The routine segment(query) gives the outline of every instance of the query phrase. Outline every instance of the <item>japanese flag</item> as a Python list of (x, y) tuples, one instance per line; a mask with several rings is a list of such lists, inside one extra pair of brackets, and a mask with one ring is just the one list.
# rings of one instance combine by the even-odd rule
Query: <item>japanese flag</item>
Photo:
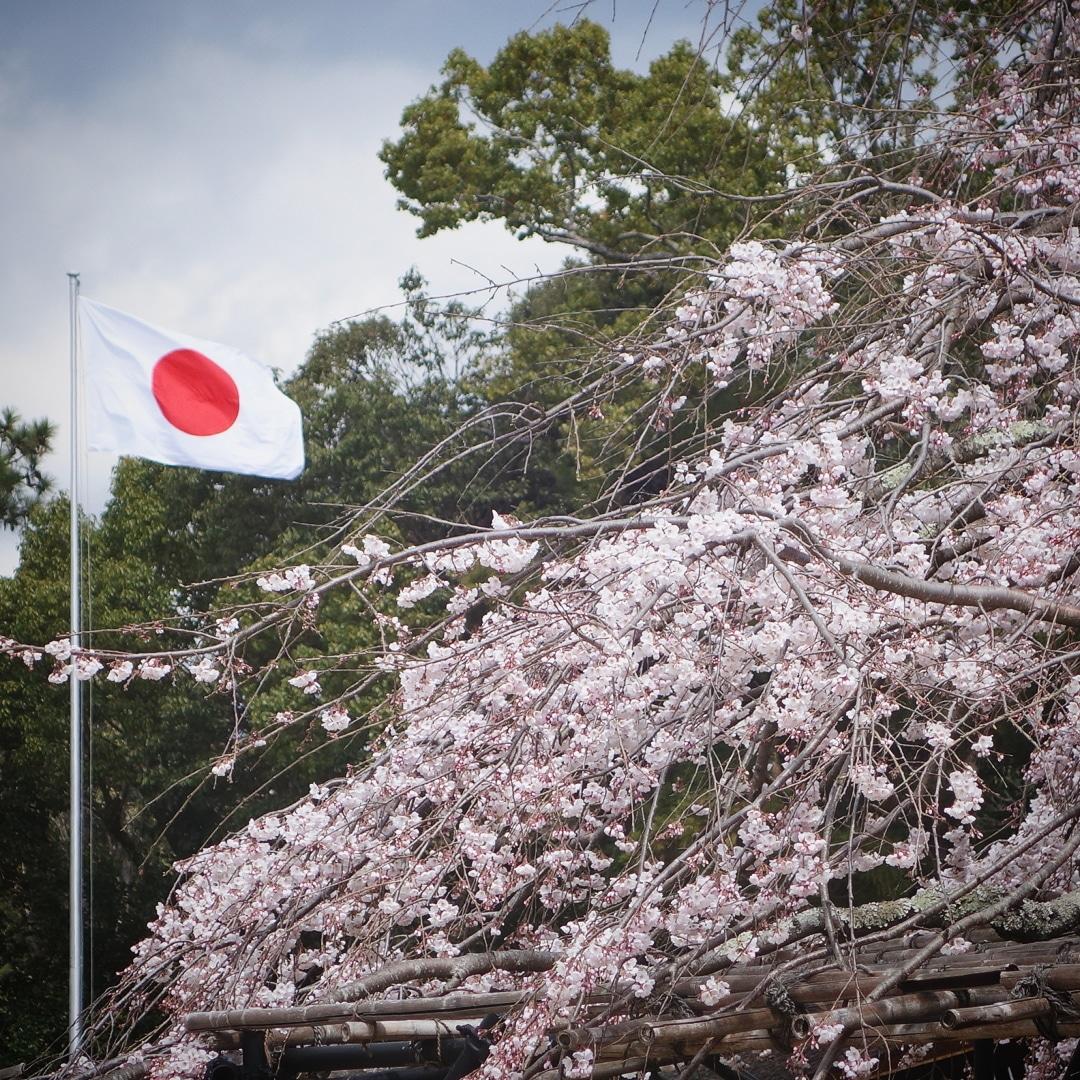
[(84, 376), (87, 441), (89, 448), (130, 454), (168, 464), (286, 479), (298, 477), (305, 462), (300, 408), (276, 387), (270, 369), (235, 349), (153, 326), (122, 312), (79, 297), (79, 320)]

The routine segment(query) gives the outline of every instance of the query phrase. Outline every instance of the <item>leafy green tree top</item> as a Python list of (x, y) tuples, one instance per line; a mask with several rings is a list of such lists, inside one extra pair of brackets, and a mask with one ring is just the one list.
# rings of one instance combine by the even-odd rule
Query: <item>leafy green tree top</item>
[(501, 220), (517, 234), (565, 242), (607, 262), (683, 252), (701, 237), (718, 243), (731, 238), (744, 219), (743, 207), (711, 196), (713, 190), (760, 193), (776, 187), (783, 174), (756, 133), (728, 116), (718, 77), (687, 42), (678, 43), (640, 75), (611, 62), (608, 33), (598, 24), (583, 19), (572, 26), (515, 35), (487, 67), (457, 48), (443, 67), (444, 80), (404, 111), (402, 137), (384, 144), (381, 154), (390, 180), (402, 195), (399, 205), (421, 218), (420, 237), (473, 220)]

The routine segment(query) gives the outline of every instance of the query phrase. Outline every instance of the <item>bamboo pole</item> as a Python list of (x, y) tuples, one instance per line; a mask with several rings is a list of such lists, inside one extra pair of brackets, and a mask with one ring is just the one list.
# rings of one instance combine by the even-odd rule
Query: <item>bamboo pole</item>
[(387, 1016), (396, 1017), (425, 1018), (454, 1013), (470, 1016), (487, 1011), (496, 1011), (521, 1004), (532, 996), (527, 992), (514, 991), (482, 994), (456, 994), (441, 998), (430, 997), (413, 999), (347, 1002), (299, 1007), (257, 1008), (188, 1013), (184, 1019), (184, 1027), (190, 1032), (210, 1031), (222, 1029), (252, 1030), (329, 1023), (338, 1023)]
[(946, 1028), (956, 1029), (980, 1025), (1002, 1024), (1020, 1020), (1031, 1019), (1050, 1015), (1053, 1010), (1049, 1001), (1043, 997), (1030, 998), (1005, 1001), (997, 1004), (953, 1009), (948, 1010), (941, 1015), (941, 1022)]
[(1007, 997), (1007, 993), (1000, 985), (952, 990), (926, 991), (883, 998), (873, 1003), (856, 1005), (815, 1014), (804, 1014), (793, 1018), (791, 1025), (795, 1035), (806, 1038), (816, 1026), (840, 1026), (849, 1030), (858, 1027), (875, 1027), (934, 1018), (945, 1010), (976, 1004), (992, 1004)]
[[(322, 1044), (395, 1041), (402, 1041), (457, 1036), (459, 1026), (468, 1025), (475, 1027), (481, 1024), (483, 1017), (475, 1016), (450, 1021), (433, 1019), (390, 1019), (365, 1022), (354, 1022), (326, 1027), (289, 1029), (282, 1045), (294, 1046), (312, 1042)], [(305, 1038), (303, 1034), (311, 1030), (313, 1035)], [(271, 1039), (271, 1046), (276, 1041)]]
[(616, 1043), (631, 1043), (640, 1038), (641, 1030), (646, 1021), (638, 1019), (595, 1027), (581, 1026), (568, 1028), (556, 1034), (556, 1041), (566, 1054), (586, 1048), (597, 1048)]
[(439, 1019), (391, 1019), (374, 1021), (375, 1035), (372, 1041), (392, 1041), (419, 1038), (435, 1038), (457, 1035), (459, 1026), (479, 1027), (486, 1017), (474, 1016), (465, 1018), (456, 1018), (450, 1021)]
[[(1040, 1035), (1040, 1030), (1034, 1019), (1028, 1019), (951, 1029), (946, 1027), (939, 1021), (927, 1021), (870, 1028), (854, 1032), (852, 1036), (861, 1042), (865, 1038), (871, 1043), (895, 1047), (909, 1044), (916, 1045), (928, 1042), (961, 1045), (983, 1039), (995, 1041), (1030, 1038)], [(1069, 1038), (1080, 1034), (1080, 1023), (1070, 1022), (1057, 1025), (1061, 1038)]]
[[(1061, 964), (1039, 971), (1039, 975), (1047, 987), (1055, 990), (1080, 992), (1080, 964)], [(1035, 973), (1037, 967), (1028, 967), (1015, 972), (1003, 973), (1001, 977), (1001, 984), (1010, 990), (1021, 980)]]
[[(797, 976), (784, 976), (782, 982), (787, 993), (793, 1001), (801, 1004), (832, 1003), (847, 999), (856, 1000), (876, 989), (885, 979), (887, 975), (827, 971), (800, 980)], [(949, 989), (955, 986), (988, 985), (997, 982), (1004, 967), (968, 967), (953, 970), (917, 971), (900, 984), (900, 990), (933, 989)], [(716, 977), (730, 985), (732, 1002), (747, 993), (761, 989), (769, 984), (765, 973), (746, 974), (739, 972), (722, 974)], [(707, 977), (694, 977), (678, 980), (672, 987), (672, 993), (682, 997), (696, 997)]]
[[(482, 1023), (483, 1017), (473, 1016), (454, 1020), (427, 1019), (393, 1019), (366, 1021), (352, 1021), (322, 1025), (298, 1025), (270, 1032), (266, 1040), (268, 1047), (275, 1050), (308, 1045), (333, 1045), (453, 1037), (458, 1034), (458, 1027), (466, 1024), (475, 1027)], [(240, 1031), (236, 1029), (225, 1029), (213, 1032), (215, 1049), (227, 1051), (238, 1048), (240, 1044)]]
[[(377, 1035), (377, 1024), (370, 1022), (352, 1021), (338, 1024), (290, 1027), (281, 1033), (271, 1032), (266, 1040), (269, 1048), (276, 1049), (312, 1044), (317, 1045), (329, 1045), (362, 1043), (374, 1041)], [(239, 1031), (236, 1037), (239, 1043)]]
[[(953, 956), (937, 956), (927, 961), (909, 976), (909, 980), (924, 980), (942, 977), (940, 973), (966, 969), (979, 971), (1012, 969), (1018, 966), (1034, 966), (1044, 963), (1056, 963), (1068, 958), (1069, 948), (1059, 941), (1049, 943), (1000, 943), (993, 949), (976, 947), (967, 952)], [(784, 963), (797, 958), (774, 953), (752, 964), (741, 964), (718, 968), (708, 975), (684, 976), (674, 986), (699, 986), (709, 977), (720, 979), (735, 987), (748, 988), (763, 980)], [(850, 959), (861, 975), (874, 976), (887, 975), (915, 955), (918, 950), (907, 946), (887, 951), (856, 949)], [(1080, 939), (1073, 946), (1076, 950), (1076, 959), (1080, 961)], [(787, 972), (787, 978), (797, 977), (797, 972)], [(833, 971), (829, 975), (843, 975), (844, 971)]]
[(719, 1038), (744, 1031), (782, 1028), (787, 1022), (787, 1017), (770, 1008), (758, 1008), (700, 1019), (654, 1020), (641, 1024), (640, 1040), (648, 1045), (688, 1044), (691, 1040), (699, 1042)]

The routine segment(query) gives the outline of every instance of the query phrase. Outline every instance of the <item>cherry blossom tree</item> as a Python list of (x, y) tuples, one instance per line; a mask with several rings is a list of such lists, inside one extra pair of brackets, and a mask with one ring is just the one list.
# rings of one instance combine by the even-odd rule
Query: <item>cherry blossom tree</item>
[[(1080, 124), (1080, 15), (1070, 3), (1037, 0), (1003, 21), (994, 75), (979, 57), (959, 61), (940, 112), (923, 105), (917, 133), (888, 175), (838, 165), (793, 187), (773, 212), (796, 224), (786, 242), (745, 239), (700, 267), (692, 284), (617, 354), (601, 356), (578, 392), (545, 412), (512, 405), (441, 444), (360, 514), (336, 555), (260, 575), (258, 600), (219, 614), (194, 648), (134, 655), (47, 645), (56, 678), (190, 678), (226, 689), (271, 677), (245, 665), (248, 643), (276, 635), (286, 656), (290, 635), (318, 621), (322, 597), (352, 589), (380, 630), (382, 646), (360, 655), (309, 660), (290, 677), (296, 705), (276, 723), (313, 723), (335, 737), (375, 724), (372, 753), (349, 773), (189, 859), (102, 1016), (115, 1051), (147, 1055), (156, 1077), (197, 1076), (210, 1051), (178, 1021), (193, 1010), (517, 987), (529, 996), (506, 1017), (480, 1077), (518, 1077), (552, 1053), (546, 1035), (599, 990), (615, 995), (615, 1018), (654, 1009), (679, 978), (698, 975), (705, 1006), (721, 1005), (730, 963), (797, 944), (806, 966), (924, 927), (935, 931), (871, 998), (940, 951), (963, 951), (976, 927), (1031, 939), (1072, 929), (1080, 887), (1080, 650), (1077, 357), (1080, 340)], [(616, 412), (625, 395), (649, 402), (608, 432), (628, 447), (608, 499), (573, 517), (522, 523), (508, 516), (411, 548), (394, 541), (393, 505), (449, 462), (528, 439), (560, 418)], [(627, 500), (624, 482), (635, 455), (669, 432), (662, 491)], [(847, 1076), (867, 1075), (877, 1063), (824, 1030), (821, 1075), (836, 1061)], [(319, 698), (320, 673), (348, 662), (357, 681), (334, 701)], [(126, 1024), (157, 1008), (169, 1019), (141, 1050)], [(354, 706), (374, 686), (391, 686), (377, 717)], [(225, 775), (263, 735), (254, 731), (214, 768)], [(415, 606), (444, 614), (419, 626), (406, 618)], [(32, 665), (31, 646), (6, 641), (3, 648)], [(565, 1075), (590, 1075), (586, 1054)], [(861, 904), (887, 895), (869, 920)]]

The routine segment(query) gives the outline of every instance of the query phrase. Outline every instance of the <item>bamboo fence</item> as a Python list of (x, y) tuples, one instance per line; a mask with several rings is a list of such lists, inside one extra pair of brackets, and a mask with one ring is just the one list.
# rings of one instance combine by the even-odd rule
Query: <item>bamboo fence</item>
[[(601, 1078), (714, 1057), (731, 1062), (765, 1051), (786, 1054), (843, 1039), (878, 1057), (883, 1075), (901, 1069), (907, 1049), (932, 1046), (935, 1058), (968, 1052), (976, 1042), (1027, 1039), (1040, 1036), (1056, 1040), (1080, 1036), (1080, 937), (1033, 943), (1004, 942), (988, 936), (960, 955), (939, 955), (885, 991), (885, 986), (916, 954), (921, 940), (916, 934), (902, 943), (857, 952), (849, 967), (830, 965), (799, 973), (794, 954), (780, 952), (715, 972), (731, 992), (714, 1006), (705, 1006), (699, 997), (705, 977), (681, 978), (644, 1003), (614, 988), (610, 993), (594, 994), (579, 1001), (573, 1017), (551, 1028), (549, 1047), (526, 1071), (526, 1080), (559, 1080), (570, 1055), (587, 1049), (593, 1055), (593, 1077)], [(439, 997), (386, 997), (285, 1008), (246, 1009), (191, 1013), (185, 1019), (186, 1028), (226, 1055), (237, 1049), (246, 1033), (263, 1032), (263, 1044), (271, 1056), (295, 1047), (415, 1042), (421, 1062), (425, 1047), (469, 1031), (498, 1039), (498, 1020), (530, 1001), (529, 991), (514, 988), (486, 993), (454, 993)]]

